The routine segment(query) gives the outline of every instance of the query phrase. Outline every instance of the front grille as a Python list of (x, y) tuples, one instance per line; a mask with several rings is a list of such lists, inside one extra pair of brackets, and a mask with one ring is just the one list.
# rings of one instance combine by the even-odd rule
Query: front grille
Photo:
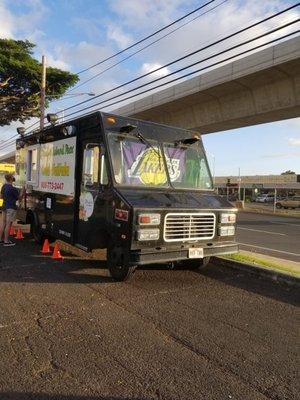
[(204, 239), (202, 240), (211, 239), (214, 237), (215, 229), (215, 223), (216, 219), (215, 214), (211, 213), (169, 213), (165, 216), (164, 229), (164, 240), (168, 242), (187, 241)]

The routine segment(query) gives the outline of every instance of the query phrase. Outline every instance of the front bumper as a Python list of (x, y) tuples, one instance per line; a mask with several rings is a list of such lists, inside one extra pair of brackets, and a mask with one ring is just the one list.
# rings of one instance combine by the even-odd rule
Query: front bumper
[[(184, 260), (188, 260), (190, 258), (188, 256), (189, 250), (188, 248), (180, 249), (171, 248), (169, 249), (163, 249), (159, 250), (155, 249), (150, 249), (138, 251), (132, 251), (130, 254), (130, 259), (129, 263), (132, 265), (142, 265), (176, 261)], [(215, 256), (235, 253), (239, 251), (237, 242), (222, 242), (221, 244), (217, 243), (212, 246), (207, 246), (203, 247), (204, 258), (205, 257)], [(200, 243), (199, 245), (195, 245), (195, 247), (201, 247)]]

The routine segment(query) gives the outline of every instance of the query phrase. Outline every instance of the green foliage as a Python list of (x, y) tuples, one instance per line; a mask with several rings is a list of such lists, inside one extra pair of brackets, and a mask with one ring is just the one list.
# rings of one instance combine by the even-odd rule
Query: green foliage
[(283, 175), (295, 175), (295, 172), (290, 170), (288, 170), (282, 173), (280, 174)]
[[(33, 58), (32, 53), (35, 45), (26, 40), (26, 41), (7, 39), (0, 39), (0, 126), (7, 125), (14, 121), (18, 121), (23, 122), (32, 117), (37, 117), (40, 115), (39, 108), (40, 88), (42, 72), (42, 64)], [(56, 68), (48, 67), (47, 70), (46, 91), (46, 95), (55, 95), (52, 99), (59, 98), (71, 87), (78, 82), (79, 79), (77, 75)], [(46, 100), (46, 106), (48, 105)]]

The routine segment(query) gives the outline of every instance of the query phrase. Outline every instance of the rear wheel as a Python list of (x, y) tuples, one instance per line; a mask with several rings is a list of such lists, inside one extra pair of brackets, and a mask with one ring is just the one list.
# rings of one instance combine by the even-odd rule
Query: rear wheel
[(42, 244), (44, 237), (42, 232), (38, 224), (33, 220), (32, 220), (31, 224), (30, 229), (31, 234), (35, 242), (39, 244)]

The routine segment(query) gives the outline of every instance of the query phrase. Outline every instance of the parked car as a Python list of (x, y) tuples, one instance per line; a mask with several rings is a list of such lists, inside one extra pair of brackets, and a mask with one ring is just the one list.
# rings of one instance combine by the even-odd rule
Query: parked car
[(261, 203), (273, 203), (274, 201), (274, 194), (263, 194), (258, 196), (257, 196), (255, 201)]
[(286, 209), (290, 208), (294, 209), (296, 208), (300, 208), (300, 196), (292, 196), (294, 197), (289, 197), (282, 200), (276, 202), (276, 208), (280, 209), (282, 208)]

